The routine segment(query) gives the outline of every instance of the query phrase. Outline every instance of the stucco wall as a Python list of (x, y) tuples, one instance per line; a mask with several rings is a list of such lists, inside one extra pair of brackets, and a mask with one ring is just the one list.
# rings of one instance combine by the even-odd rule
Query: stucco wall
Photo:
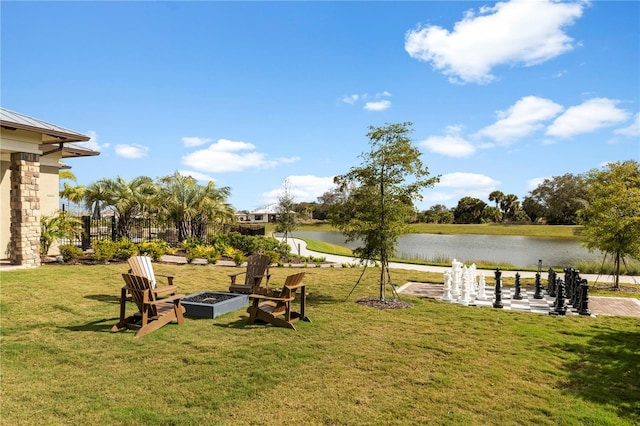
[(1, 223), (0, 231), (0, 259), (8, 259), (8, 247), (10, 239), (10, 207), (9, 203), (10, 195), (10, 169), (9, 171), (10, 162), (3, 159), (0, 163), (0, 225)]

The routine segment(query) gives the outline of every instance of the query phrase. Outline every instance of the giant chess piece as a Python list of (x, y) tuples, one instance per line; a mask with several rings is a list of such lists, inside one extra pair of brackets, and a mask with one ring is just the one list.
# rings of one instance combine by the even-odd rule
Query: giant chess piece
[(499, 268), (497, 268), (495, 272), (495, 297), (493, 305), (494, 309), (495, 308), (503, 309), (502, 296), (502, 292), (501, 285), (502, 287), (501, 278), (501, 274), (502, 274)]
[(572, 268), (563, 268), (564, 274), (564, 289), (565, 293), (564, 297), (570, 299), (571, 299), (572, 295)]
[(557, 292), (555, 305), (555, 309), (548, 314), (554, 315), (558, 315), (562, 316), (566, 315), (567, 309), (565, 305), (565, 288), (564, 283), (561, 279), (557, 279), (556, 285), (557, 287)]
[(582, 298), (581, 293), (580, 293), (582, 289), (580, 285), (582, 279), (580, 276), (580, 271), (574, 269), (572, 278), (573, 282), (574, 292), (571, 305), (574, 308), (579, 309)]
[(441, 298), (442, 301), (452, 302), (451, 287), (451, 283), (452, 279), (451, 272), (449, 271), (445, 271), (444, 274), (444, 294)]
[(472, 298), (476, 297), (477, 293), (477, 285), (478, 287), (477, 278), (477, 269), (475, 263), (474, 263), (470, 266), (469, 270), (470, 280), (470, 295)]
[(582, 299), (580, 305), (580, 309), (578, 313), (581, 315), (591, 315), (591, 313), (588, 307), (589, 300), (588, 295), (588, 284), (586, 279), (581, 279), (580, 283), (581, 289), (581, 297)]
[(480, 281), (478, 285), (478, 289), (477, 293), (476, 300), (485, 301), (488, 299), (486, 295), (486, 284), (484, 272), (480, 272)]
[(552, 297), (556, 297), (556, 272), (550, 266), (548, 273), (548, 294)]
[(541, 277), (540, 272), (537, 272), (535, 276), (535, 288), (534, 299), (543, 299), (541, 284)]
[(517, 271), (515, 277), (515, 293), (513, 297), (514, 300), (522, 300), (523, 296), (521, 294), (521, 290), (520, 275)]
[(452, 295), (456, 300), (460, 294), (461, 281), (462, 269), (461, 267), (462, 263), (454, 260), (453, 263), (453, 280)]
[(461, 295), (458, 303), (467, 306), (470, 304), (471, 300), (469, 296), (469, 287), (470, 287), (468, 270), (467, 270), (466, 265), (463, 270), (462, 280)]

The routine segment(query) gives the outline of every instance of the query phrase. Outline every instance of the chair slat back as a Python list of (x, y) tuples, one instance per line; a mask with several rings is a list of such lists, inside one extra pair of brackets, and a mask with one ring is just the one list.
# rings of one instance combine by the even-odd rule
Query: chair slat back
[(247, 264), (245, 280), (245, 285), (254, 286), (259, 286), (262, 280), (262, 274), (263, 276), (268, 268), (270, 257), (263, 255), (251, 255), (247, 260)]
[[(132, 300), (137, 306), (141, 313), (145, 308), (145, 303), (155, 300), (150, 281), (145, 277), (126, 273), (122, 275), (124, 280), (128, 288)], [(151, 316), (157, 315), (156, 307), (152, 305), (149, 307)]]
[(156, 283), (155, 276), (150, 256), (143, 255), (141, 256), (133, 256), (128, 259), (128, 262), (131, 269), (131, 273), (135, 275), (144, 277), (148, 279), (151, 284), (151, 288), (156, 288)]
[(286, 298), (294, 297), (300, 287), (304, 286), (303, 279), (305, 275), (305, 272), (301, 272), (293, 275), (288, 276), (285, 281), (285, 283), (282, 290), (281, 297)]

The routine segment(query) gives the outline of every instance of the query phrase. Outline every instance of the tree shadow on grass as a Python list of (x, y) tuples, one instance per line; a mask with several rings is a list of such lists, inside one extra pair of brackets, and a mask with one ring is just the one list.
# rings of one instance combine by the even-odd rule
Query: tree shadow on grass
[(114, 324), (118, 323), (118, 318), (114, 318), (106, 319), (105, 318), (87, 323), (81, 325), (61, 327), (61, 328), (72, 331), (93, 332), (110, 332)]
[(94, 295), (88, 295), (84, 296), (84, 298), (101, 302), (116, 304), (120, 304), (120, 296), (101, 294), (96, 294)]
[(580, 360), (569, 363), (567, 367), (569, 374), (567, 386), (567, 390), (582, 398), (599, 404), (615, 406), (618, 416), (627, 419), (633, 424), (640, 424), (640, 332), (628, 331), (620, 332), (607, 332), (596, 335), (586, 344), (574, 344), (564, 345), (563, 349), (580, 355)]

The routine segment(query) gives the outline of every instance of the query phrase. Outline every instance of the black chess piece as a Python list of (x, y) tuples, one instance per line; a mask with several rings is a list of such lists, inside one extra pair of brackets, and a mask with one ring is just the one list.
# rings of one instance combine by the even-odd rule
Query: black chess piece
[(523, 296), (521, 295), (521, 291), (520, 274), (517, 272), (515, 276), (515, 293), (513, 297), (514, 300), (522, 300)]
[(502, 299), (501, 276), (501, 272), (498, 267), (494, 273), (495, 277), (495, 299), (493, 305), (494, 308), (497, 308), (502, 309), (503, 307)]
[(558, 315), (565, 316), (567, 311), (565, 304), (565, 287), (564, 283), (561, 279), (557, 279), (557, 292), (555, 305), (555, 309), (548, 314), (554, 315)]
[(589, 300), (588, 295), (588, 284), (586, 279), (581, 279), (580, 283), (581, 289), (581, 300), (579, 312), (580, 315), (591, 315), (588, 305)]
[(543, 299), (541, 284), (541, 277), (540, 272), (537, 272), (535, 276), (535, 290), (534, 299)]

